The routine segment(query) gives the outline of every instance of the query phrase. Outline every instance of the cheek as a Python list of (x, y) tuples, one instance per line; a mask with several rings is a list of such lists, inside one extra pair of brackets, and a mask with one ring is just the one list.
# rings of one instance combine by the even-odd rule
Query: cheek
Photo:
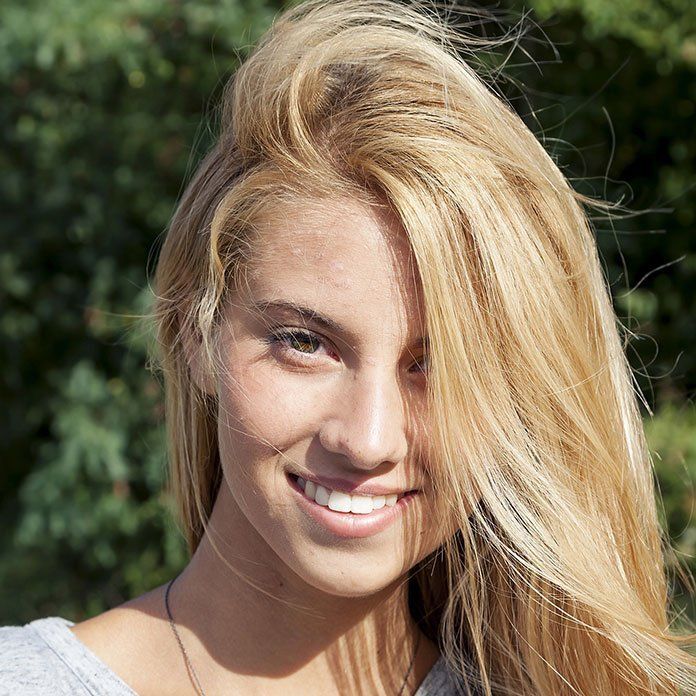
[(276, 381), (256, 371), (238, 369), (229, 373), (219, 384), (218, 440), (221, 464), (226, 482), (236, 506), (262, 535), (273, 533), (274, 523), (273, 519), (278, 512), (277, 507), (270, 503), (277, 498), (274, 490), (279, 478), (282, 454), (292, 441), (293, 429), (288, 419), (285, 401), (288, 397), (278, 386)]
[(257, 365), (230, 371), (218, 384), (219, 404), (219, 440), (223, 466), (237, 463), (247, 469), (257, 469), (260, 464), (278, 459), (297, 442), (311, 439), (316, 431), (316, 396), (308, 392), (306, 383), (298, 376), (282, 375), (270, 367)]

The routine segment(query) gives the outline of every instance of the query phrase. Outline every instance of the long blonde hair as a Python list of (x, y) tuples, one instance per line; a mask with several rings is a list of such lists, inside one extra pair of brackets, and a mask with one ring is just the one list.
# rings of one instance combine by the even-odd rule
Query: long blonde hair
[(430, 348), (429, 390), (431, 421), (429, 465), (445, 507), (455, 513), (459, 531), (413, 572), (414, 613), (456, 671), (463, 673), (473, 659), (485, 694), (670, 694), (696, 691), (696, 659), (685, 650), (696, 636), (670, 633), (665, 565), (673, 552), (658, 523), (652, 467), (627, 359), (585, 207), (603, 204), (576, 193), (531, 131), (472, 66), (481, 47), (423, 6), (380, 0), (309, 0), (281, 14), (226, 86), (219, 137), (188, 186), (173, 217), (157, 266), (155, 314), (164, 379), (170, 450), (170, 486), (190, 551), (198, 547), (222, 480), (216, 437), (216, 399), (197, 389), (188, 366), (185, 335), (196, 336), (212, 366), (214, 333), (222, 300), (241, 276), (252, 249), (254, 221), (278, 202), (347, 196), (386, 201), (397, 214), (411, 244), (422, 284)]

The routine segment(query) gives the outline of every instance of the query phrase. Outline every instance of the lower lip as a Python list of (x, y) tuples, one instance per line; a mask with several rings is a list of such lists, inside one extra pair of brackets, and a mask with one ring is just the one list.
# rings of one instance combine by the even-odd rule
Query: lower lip
[(362, 538), (376, 535), (391, 525), (402, 515), (404, 511), (415, 499), (417, 492), (410, 492), (399, 499), (394, 506), (385, 506), (368, 514), (343, 513), (332, 511), (328, 507), (320, 505), (306, 497), (295, 478), (286, 471), (286, 479), (298, 499), (298, 503), (302, 510), (318, 523), (334, 535), (343, 538)]

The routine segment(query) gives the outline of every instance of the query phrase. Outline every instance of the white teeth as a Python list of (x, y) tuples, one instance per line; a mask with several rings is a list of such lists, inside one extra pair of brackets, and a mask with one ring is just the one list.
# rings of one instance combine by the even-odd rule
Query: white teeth
[(317, 485), (314, 499), (316, 503), (322, 506), (328, 506), (330, 497), (330, 491), (321, 485)]
[(328, 506), (332, 511), (357, 514), (369, 514), (386, 506), (393, 507), (400, 498), (400, 494), (379, 495), (373, 496), (347, 493), (342, 491), (332, 490), (311, 481), (306, 480), (298, 476), (297, 480), (298, 484), (304, 491), (306, 497), (322, 506)]
[(358, 514), (370, 514), (373, 510), (373, 503), (371, 498), (367, 496), (357, 495), (350, 496), (351, 501), (350, 506), (350, 512)]
[(308, 498), (314, 499), (317, 487), (315, 483), (311, 481), (307, 481), (304, 487), (305, 493)]
[(328, 502), (329, 509), (339, 512), (351, 512), (351, 496), (342, 492), (333, 490), (331, 493)]
[(374, 510), (378, 510), (385, 506), (386, 498), (383, 494), (379, 496), (372, 497), (372, 505)]

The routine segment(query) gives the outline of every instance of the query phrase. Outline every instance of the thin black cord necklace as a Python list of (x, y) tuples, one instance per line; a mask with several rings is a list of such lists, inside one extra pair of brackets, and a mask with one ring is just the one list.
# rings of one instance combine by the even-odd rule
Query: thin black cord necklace
[[(196, 688), (201, 696), (206, 696), (202, 687), (195, 671), (191, 663), (176, 626), (173, 618), (169, 603), (169, 593), (172, 585), (178, 576), (171, 579), (166, 587), (165, 596), (165, 605), (170, 625), (181, 650), (190, 676), (193, 681)], [(405, 687), (413, 666), (418, 649), (420, 640), (420, 631), (417, 636), (414, 651), (406, 673), (404, 681), (397, 695), (395, 696), (402, 696)]]

